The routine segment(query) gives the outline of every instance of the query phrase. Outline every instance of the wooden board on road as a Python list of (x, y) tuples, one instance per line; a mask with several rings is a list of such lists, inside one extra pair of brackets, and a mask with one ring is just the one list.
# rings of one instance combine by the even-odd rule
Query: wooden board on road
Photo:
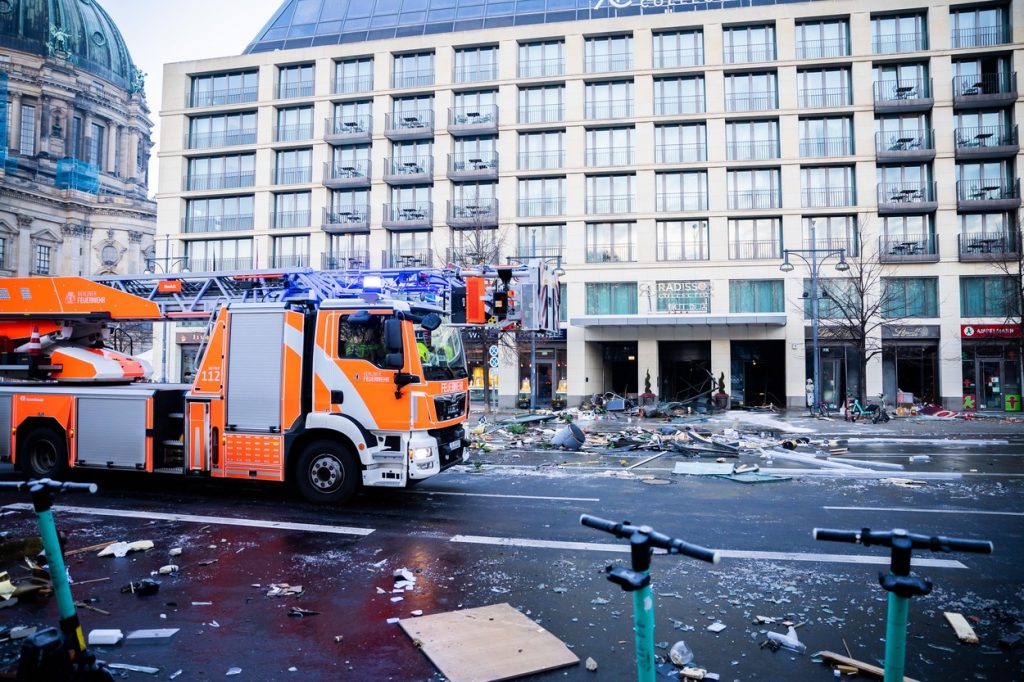
[(558, 638), (506, 603), (401, 620), (400, 625), (438, 669), (452, 682), (491, 682), (517, 678), (578, 663), (579, 659)]

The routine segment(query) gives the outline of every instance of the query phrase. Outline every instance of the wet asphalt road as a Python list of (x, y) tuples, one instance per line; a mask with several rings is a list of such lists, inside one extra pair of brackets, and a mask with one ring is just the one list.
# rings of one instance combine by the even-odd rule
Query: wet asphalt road
[[(918, 555), (948, 563), (916, 569), (935, 583), (933, 594), (912, 601), (906, 674), (919, 680), (1014, 680), (1024, 678), (1024, 655), (997, 649), (996, 640), (1024, 628), (1024, 445), (1013, 440), (915, 443), (879, 440), (852, 441), (849, 457), (904, 463), (908, 470), (885, 476), (955, 473), (960, 477), (928, 478), (922, 487), (906, 488), (872, 478), (794, 474), (792, 481), (751, 486), (711, 477), (671, 475), (675, 457), (663, 457), (631, 472), (670, 482), (660, 485), (607, 476), (647, 454), (622, 452), (612, 456), (495, 452), (478, 456), (486, 465), (454, 469), (410, 491), (374, 491), (342, 509), (315, 508), (275, 486), (101, 475), (98, 496), (66, 495), (61, 504), (114, 510), (107, 515), (57, 511), (69, 550), (112, 540), (153, 539), (155, 550), (118, 559), (79, 554), (69, 561), (76, 596), (111, 614), (82, 611), (85, 628), (181, 628), (170, 642), (99, 648), (105, 660), (160, 667), (159, 676), (127, 672), (127, 679), (164, 679), (180, 668), (180, 680), (221, 679), (232, 666), (243, 670), (235, 679), (441, 680), (441, 676), (398, 626), (385, 621), (420, 609), (427, 614), (508, 601), (569, 645), (582, 661), (592, 656), (600, 667), (592, 674), (579, 665), (530, 679), (629, 680), (634, 676), (630, 597), (606, 581), (602, 571), (609, 562), (629, 560), (610, 537), (578, 525), (581, 512), (641, 523), (697, 543), (735, 552), (714, 568), (680, 557), (655, 556), (653, 568), (657, 642), (687, 641), (700, 665), (728, 680), (829, 680), (832, 672), (808, 654), (819, 650), (850, 651), (854, 658), (875, 663), (884, 652), (885, 596), (876, 581), (880, 565), (854, 562), (854, 557), (885, 557), (885, 549), (813, 541), (812, 527), (893, 528), (993, 540), (995, 555)], [(796, 620), (808, 655), (759, 648), (767, 626), (753, 624), (758, 615)], [(322, 525), (318, 531), (227, 525), (217, 519), (180, 521), (146, 518), (146, 511)], [(0, 609), (0, 625), (38, 625), (57, 621), (53, 602)], [(146, 598), (120, 593), (120, 587), (169, 563), (180, 565), (178, 575), (163, 577), (160, 593)], [(960, 645), (941, 612), (956, 611), (971, 619), (982, 645)], [(417, 574), (416, 589), (393, 604), (391, 571), (404, 566)], [(32, 516), (19, 510), (3, 517), (1, 529), (13, 538), (32, 532)], [(302, 584), (301, 597), (266, 597), (270, 583)], [(501, 545), (501, 538), (551, 542), (549, 547)], [(337, 527), (373, 529), (363, 536), (326, 532)], [(321, 614), (295, 619), (286, 614), (295, 605)], [(751, 552), (781, 552), (787, 556), (765, 560)], [(24, 502), (5, 490), (0, 505)], [(929, 454), (929, 462), (907, 462), (911, 454)], [(727, 626), (717, 635), (705, 629), (714, 621)], [(166, 551), (181, 546), (184, 554), (171, 560)], [(566, 542), (597, 544), (588, 548), (560, 545)]]

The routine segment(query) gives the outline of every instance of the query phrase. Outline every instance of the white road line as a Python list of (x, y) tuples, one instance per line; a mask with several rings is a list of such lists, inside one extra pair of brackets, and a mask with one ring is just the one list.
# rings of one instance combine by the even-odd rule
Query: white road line
[[(67, 513), (116, 517), (128, 519), (148, 519), (219, 525), (302, 531), (344, 535), (366, 536), (372, 533), (375, 529), (266, 520), (151, 512), (128, 509), (119, 509), (64, 506), (53, 506), (54, 510), (60, 513)], [(5, 506), (4, 509), (33, 510), (32, 505), (19, 503)]]
[(431, 495), (438, 495), (461, 496), (517, 499), (558, 501), (591, 502), (599, 502), (600, 498), (588, 498), (545, 496), (476, 493), (466, 492), (444, 491), (436, 491), (425, 489), (406, 490), (407, 493)]
[(932, 513), (941, 514), (976, 515), (1015, 516), (1024, 516), (1024, 512), (983, 511), (979, 510), (939, 509), (905, 508), (870, 507), (836, 506), (824, 506), (823, 509), (830, 510), (859, 511), (894, 512)]
[[(494, 537), (465, 535), (456, 535), (451, 538), (451, 542), (512, 547), (628, 553), (630, 549), (627, 544), (616, 544), (539, 540), (524, 538)], [(719, 553), (722, 558), (760, 560), (818, 562), (843, 563), (867, 565), (889, 565), (890, 561), (887, 556), (805, 553), (770, 552), (720, 549)], [(912, 559), (912, 566), (935, 568), (968, 568), (962, 562), (954, 560), (932, 559)]]

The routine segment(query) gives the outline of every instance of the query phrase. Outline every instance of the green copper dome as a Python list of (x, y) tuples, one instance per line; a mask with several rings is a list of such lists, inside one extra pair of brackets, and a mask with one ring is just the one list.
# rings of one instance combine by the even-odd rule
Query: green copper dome
[(131, 92), (142, 90), (142, 75), (134, 65), (123, 38), (111, 18), (96, 0), (0, 0), (0, 48), (32, 53), (46, 57), (53, 56), (65, 59), (74, 66), (89, 72)]

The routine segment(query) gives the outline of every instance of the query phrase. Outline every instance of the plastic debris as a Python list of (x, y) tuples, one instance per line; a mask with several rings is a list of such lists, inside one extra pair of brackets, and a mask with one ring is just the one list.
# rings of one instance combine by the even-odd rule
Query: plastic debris
[(795, 628), (790, 625), (785, 635), (774, 632), (767, 632), (768, 640), (782, 647), (797, 653), (804, 653), (806, 650), (806, 645), (801, 642), (798, 637)]
[(180, 556), (182, 553), (183, 549), (180, 547), (174, 547), (176, 548), (171, 548), (169, 551), (169, 556), (173, 557)]
[(11, 581), (8, 572), (0, 572), (0, 599), (7, 600), (13, 596), (16, 590), (16, 588)]
[(147, 540), (142, 540), (131, 542), (116, 542), (109, 545), (97, 554), (98, 557), (114, 556), (116, 558), (122, 558), (129, 553), (139, 551), (146, 551), (154, 547), (154, 542)]
[(279, 597), (297, 595), (301, 595), (304, 591), (302, 585), (290, 585), (286, 583), (282, 583), (278, 584), (271, 584), (267, 593), (267, 596), (272, 597)]
[(722, 630), (726, 629), (726, 626), (720, 622), (715, 622), (707, 626), (706, 630), (715, 633), (721, 632)]
[(669, 657), (671, 662), (677, 667), (682, 668), (686, 666), (693, 661), (694, 655), (692, 651), (684, 641), (680, 640), (673, 645), (669, 651)]
[(179, 569), (178, 565), (170, 564), (161, 567), (157, 572), (161, 575), (169, 575), (173, 573), (177, 573)]
[(124, 637), (123, 632), (118, 629), (95, 629), (88, 632), (87, 643), (90, 646), (104, 646), (115, 645), (121, 642)]
[(154, 675), (160, 673), (160, 668), (130, 664), (120, 663), (109, 663), (106, 667), (116, 670), (121, 670), (149, 674)]
[(126, 594), (131, 593), (140, 596), (151, 596), (159, 591), (161, 582), (147, 578), (136, 582), (134, 581), (121, 588), (121, 592)]
[(183, 672), (183, 669), (179, 669), (173, 673), (169, 674), (169, 679), (173, 680), (180, 676)]
[(598, 665), (596, 661), (592, 657), (588, 657), (585, 662), (585, 666), (587, 671), (593, 672), (597, 671)]
[(316, 615), (320, 615), (320, 612), (318, 612), (298, 607), (292, 607), (287, 616), (294, 617), (303, 617)]
[(242, 670), (241, 668), (237, 667), (232, 667), (226, 672), (226, 676), (229, 676), (241, 674)]
[(179, 632), (179, 628), (165, 628), (161, 629), (143, 629), (130, 632), (125, 638), (125, 642), (151, 643), (172, 638), (175, 634)]

